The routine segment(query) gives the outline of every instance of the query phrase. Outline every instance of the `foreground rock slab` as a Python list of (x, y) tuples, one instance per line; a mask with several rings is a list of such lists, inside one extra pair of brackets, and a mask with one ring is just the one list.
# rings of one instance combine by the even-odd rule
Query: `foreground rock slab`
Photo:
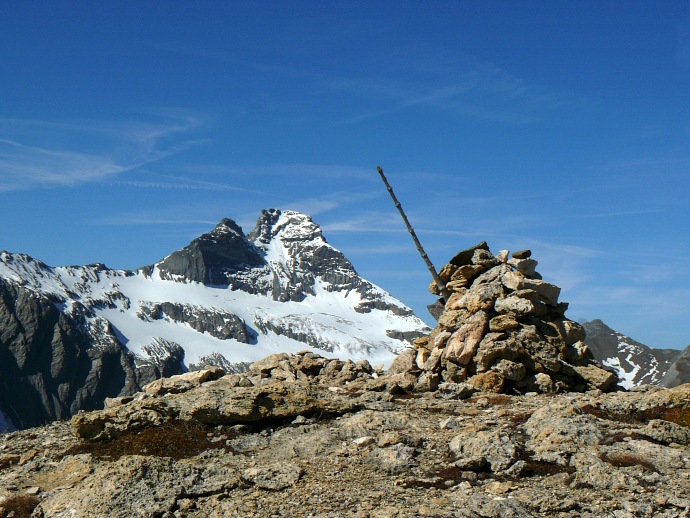
[(174, 421), (193, 422), (208, 425), (222, 425), (259, 422), (267, 420), (278, 420), (296, 417), (300, 415), (340, 415), (358, 409), (356, 400), (331, 393), (326, 388), (303, 383), (274, 383), (259, 387), (235, 387), (226, 379), (222, 378), (181, 394), (171, 394), (162, 398), (144, 398), (121, 406), (93, 412), (79, 414), (72, 419), (74, 434), (85, 439), (112, 439), (130, 431), (153, 426), (159, 426)]
[[(80, 414), (72, 420), (0, 436), (0, 516), (69, 517), (113, 516), (204, 517), (357, 517), (361, 518), (464, 517), (658, 517), (689, 516), (690, 501), (690, 385), (667, 389), (646, 386), (634, 391), (607, 393), (597, 390), (580, 393), (510, 395), (479, 391), (459, 384), (456, 391), (445, 382), (442, 391), (418, 393), (404, 389), (404, 374), (379, 374), (368, 365), (346, 367), (322, 358), (290, 355), (259, 363), (249, 375), (257, 384), (242, 376), (179, 378), (166, 383), (167, 390), (136, 394), (131, 401), (115, 401), (105, 410)], [(299, 380), (280, 380), (296, 366), (312, 373)]]

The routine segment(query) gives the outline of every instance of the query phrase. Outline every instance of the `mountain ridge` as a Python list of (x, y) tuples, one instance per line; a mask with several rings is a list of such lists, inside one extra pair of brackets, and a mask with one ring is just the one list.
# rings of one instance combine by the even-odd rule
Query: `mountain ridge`
[[(272, 353), (310, 349), (337, 356), (387, 363), (409, 341), (429, 329), (409, 308), (377, 286), (361, 278), (345, 256), (326, 242), (319, 226), (303, 213), (273, 209), (263, 210), (253, 231), (247, 236), (233, 220), (225, 218), (211, 230), (157, 262), (134, 270), (113, 270), (101, 263), (82, 266), (52, 267), (25, 254), (0, 253), (0, 355), (4, 355), (0, 376), (9, 380), (31, 378), (26, 390), (37, 395), (37, 410), (26, 423), (10, 410), (20, 404), (0, 395), (0, 411), (20, 427), (41, 424), (51, 419), (67, 417), (83, 408), (94, 408), (106, 397), (121, 396), (138, 390), (153, 379), (210, 364), (233, 370)], [(50, 361), (35, 373), (23, 357), (38, 347)], [(77, 373), (65, 374), (78, 357), (83, 362)], [(118, 379), (117, 386), (105, 387), (107, 379)], [(52, 315), (51, 319), (36, 320), (42, 314)]]
[[(625, 388), (646, 384), (663, 385), (668, 373), (681, 355), (682, 350), (653, 348), (639, 342), (613, 329), (599, 319), (581, 323), (586, 332), (585, 342), (592, 352), (596, 360), (608, 367), (616, 370), (621, 380), (620, 384)], [(683, 377), (681, 382), (690, 382), (690, 377)]]

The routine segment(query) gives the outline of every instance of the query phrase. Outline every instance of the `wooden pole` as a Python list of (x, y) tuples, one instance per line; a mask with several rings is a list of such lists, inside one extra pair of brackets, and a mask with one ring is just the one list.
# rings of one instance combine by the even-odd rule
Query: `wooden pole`
[(377, 165), (377, 170), (381, 177), (388, 191), (406, 226), (408, 231), (412, 238), (415, 244), (417, 249), (425, 263), (443, 298), (447, 302), (451, 294), (449, 290), (446, 288), (445, 284), (440, 278), (434, 266), (431, 262), (423, 248), (400, 203), (394, 193), (392, 188), (386, 178), (381, 167)]

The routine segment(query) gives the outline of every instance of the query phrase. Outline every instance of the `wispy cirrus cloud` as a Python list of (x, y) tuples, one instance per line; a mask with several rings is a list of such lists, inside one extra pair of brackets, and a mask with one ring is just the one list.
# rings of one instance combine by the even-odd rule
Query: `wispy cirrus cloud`
[(200, 117), (179, 111), (157, 110), (147, 115), (147, 119), (124, 121), (95, 121), (57, 122), (37, 120), (0, 118), (0, 192), (55, 187), (65, 187), (109, 179), (163, 159), (199, 143), (199, 139), (186, 138), (186, 134), (201, 125), (202, 121)]
[(659, 209), (648, 209), (646, 210), (641, 210), (619, 211), (597, 213), (583, 214), (577, 217), (581, 219), (586, 219), (609, 218), (641, 215), (656, 214), (664, 212)]
[(334, 233), (342, 233), (346, 232), (359, 233), (396, 233), (405, 231), (402, 221), (397, 213), (376, 211), (367, 211), (352, 216), (348, 218), (341, 218), (334, 221), (324, 223), (322, 226), (325, 232)]
[(465, 56), (444, 62), (430, 59), (437, 64), (432, 66), (422, 60), (417, 70), (389, 70), (375, 76), (340, 76), (318, 71), (294, 69), (271, 65), (257, 65), (256, 69), (270, 74), (305, 79), (331, 93), (387, 101), (376, 109), (353, 114), (341, 120), (344, 124), (358, 123), (374, 117), (403, 111), (416, 107), (426, 107), (477, 119), (512, 125), (528, 124), (537, 121), (545, 111), (584, 104), (583, 100), (570, 93), (557, 91), (538, 84), (528, 82), (491, 63)]
[(146, 189), (175, 190), (224, 191), (234, 191), (246, 193), (259, 193), (259, 191), (233, 185), (216, 182), (197, 180), (184, 177), (163, 175), (159, 180), (139, 181), (141, 180), (113, 181), (112, 185)]

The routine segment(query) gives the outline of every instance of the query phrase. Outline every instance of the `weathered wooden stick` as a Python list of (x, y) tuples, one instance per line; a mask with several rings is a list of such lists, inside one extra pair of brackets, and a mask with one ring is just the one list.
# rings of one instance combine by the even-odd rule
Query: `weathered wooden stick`
[(411, 236), (415, 244), (417, 249), (425, 263), (443, 298), (447, 302), (451, 294), (449, 290), (446, 288), (445, 284), (440, 278), (434, 266), (425, 252), (400, 203), (394, 193), (392, 188), (386, 178), (381, 167), (377, 165), (377, 170), (381, 177), (396, 207), (400, 213), (409, 233)]

